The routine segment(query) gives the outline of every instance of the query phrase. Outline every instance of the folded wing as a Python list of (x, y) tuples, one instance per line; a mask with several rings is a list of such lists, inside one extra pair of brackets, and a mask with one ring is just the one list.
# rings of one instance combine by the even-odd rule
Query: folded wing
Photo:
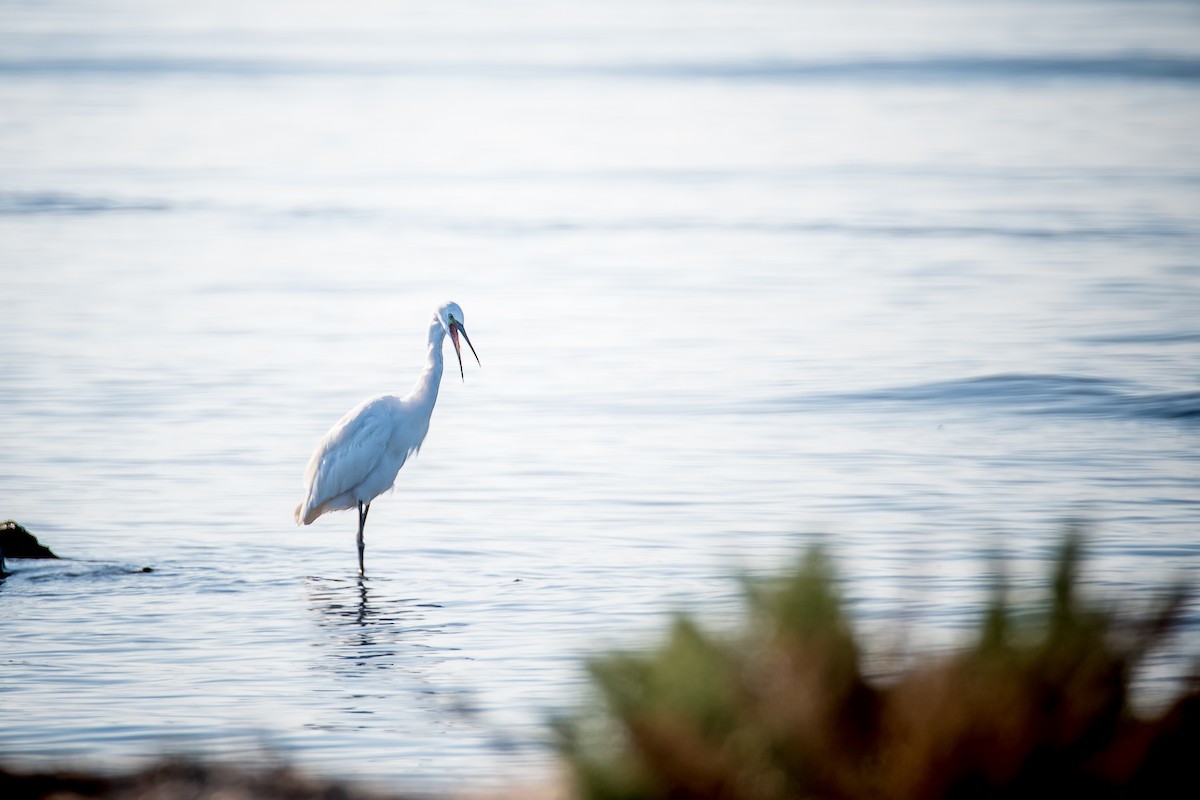
[[(358, 501), (356, 490), (372, 482), (374, 475), (386, 463), (393, 424), (388, 415), (387, 401), (394, 399), (384, 396), (366, 401), (346, 414), (319, 442), (309, 462), (305, 476), (306, 498), (295, 510), (296, 522), (308, 525), (326, 512), (355, 507)], [(393, 480), (400, 464), (396, 464), (389, 477)]]

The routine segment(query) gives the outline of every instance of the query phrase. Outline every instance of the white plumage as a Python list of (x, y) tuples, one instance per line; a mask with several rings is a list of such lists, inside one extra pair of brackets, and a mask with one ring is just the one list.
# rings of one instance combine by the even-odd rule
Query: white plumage
[(295, 510), (296, 523), (308, 525), (327, 512), (355, 508), (359, 510), (358, 546), (360, 575), (365, 573), (363, 532), (370, 504), (374, 498), (392, 487), (399, 471), (409, 457), (419, 450), (428, 430), (443, 371), (442, 347), (446, 334), (450, 334), (463, 378), (459, 333), (466, 340), (478, 363), (479, 359), (465, 331), (462, 310), (456, 303), (448, 302), (437, 309), (429, 328), (427, 361), (412, 390), (404, 396), (381, 395), (365, 400), (340, 419), (317, 444), (305, 473), (305, 498)]

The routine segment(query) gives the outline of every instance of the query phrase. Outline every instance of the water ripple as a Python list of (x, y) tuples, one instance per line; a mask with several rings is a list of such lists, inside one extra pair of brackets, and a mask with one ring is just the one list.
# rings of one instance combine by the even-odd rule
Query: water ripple
[(1141, 420), (1200, 420), (1200, 390), (1171, 392), (1151, 392), (1129, 382), (1113, 379), (1065, 375), (999, 374), (866, 391), (791, 398), (780, 401), (777, 405), (782, 408), (828, 404), (875, 407), (881, 404), (897, 406), (976, 407), (982, 406), (1009, 410), (1015, 413), (1076, 415), (1094, 417), (1117, 417)]
[(673, 80), (719, 80), (749, 82), (832, 82), (939, 83), (1069, 80), (1103, 81), (1120, 80), (1187, 82), (1200, 80), (1200, 59), (1184, 54), (1115, 54), (1094, 56), (1001, 54), (991, 55), (950, 54), (910, 58), (867, 57), (842, 60), (760, 59), (608, 63), (555, 63), (416, 61), (335, 58), (304, 60), (256, 56), (238, 58), (166, 55), (35, 56), (0, 60), (0, 74), (61, 76), (91, 74), (153, 77), (179, 75), (242, 77), (319, 76), (380, 77), (412, 75), (505, 78), (602, 77)]
[(82, 214), (91, 214), (121, 212), (156, 212), (169, 210), (172, 206), (160, 200), (130, 199), (82, 195), (64, 192), (42, 191), (38, 192), (0, 192), (0, 215)]
[(775, 60), (647, 65), (613, 68), (612, 72), (642, 77), (718, 79), (748, 81), (946, 82), (1013, 81), (1072, 79), (1079, 80), (1153, 80), (1192, 81), (1200, 79), (1200, 59), (1183, 56), (1114, 55), (1093, 57), (1000, 55), (990, 56), (952, 55), (905, 59), (873, 58), (836, 61)]

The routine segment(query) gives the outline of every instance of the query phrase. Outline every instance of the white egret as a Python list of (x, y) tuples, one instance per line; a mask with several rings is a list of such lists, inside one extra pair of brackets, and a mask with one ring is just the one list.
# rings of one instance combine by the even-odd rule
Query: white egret
[(479, 358), (464, 329), (462, 310), (455, 302), (447, 302), (436, 310), (428, 332), (428, 351), (425, 365), (412, 390), (404, 396), (385, 394), (367, 399), (343, 416), (317, 444), (305, 474), (305, 498), (295, 510), (296, 523), (308, 525), (327, 512), (357, 507), (359, 513), (357, 542), (360, 575), (364, 575), (364, 527), (371, 502), (379, 495), (392, 487), (399, 471), (409, 457), (418, 451), (427, 433), (443, 372), (442, 346), (447, 332), (452, 340), (460, 368), (460, 375), (465, 382), (459, 339), (461, 333), (479, 364)]

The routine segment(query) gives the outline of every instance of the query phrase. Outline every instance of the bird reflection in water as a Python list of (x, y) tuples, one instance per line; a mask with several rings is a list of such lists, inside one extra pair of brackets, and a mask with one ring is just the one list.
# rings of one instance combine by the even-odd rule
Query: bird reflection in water
[(439, 604), (388, 595), (386, 580), (306, 578), (307, 600), (320, 630), (316, 640), (322, 653), (313, 668), (331, 673), (344, 695), (339, 714), (309, 726), (322, 730), (358, 730), (364, 726), (364, 714), (373, 717), (372, 725), (400, 739), (413, 729), (452, 732), (458, 737), (471, 735), (495, 750), (511, 754), (529, 746), (530, 737), (497, 724), (484, 713), (473, 687), (456, 682), (456, 671), (447, 662), (470, 659), (446, 637), (464, 628), (466, 623), (435, 621), (446, 613)]
[(366, 674), (367, 670), (397, 668), (413, 672), (424, 671), (431, 658), (439, 661), (449, 656), (456, 648), (438, 646), (433, 639), (454, 629), (456, 625), (430, 622), (427, 613), (441, 606), (409, 598), (388, 597), (378, 581), (370, 584), (361, 576), (353, 580), (310, 577), (305, 580), (309, 606), (315, 613), (317, 624), (327, 635), (319, 638), (320, 645), (328, 648), (334, 670), (345, 675)]

